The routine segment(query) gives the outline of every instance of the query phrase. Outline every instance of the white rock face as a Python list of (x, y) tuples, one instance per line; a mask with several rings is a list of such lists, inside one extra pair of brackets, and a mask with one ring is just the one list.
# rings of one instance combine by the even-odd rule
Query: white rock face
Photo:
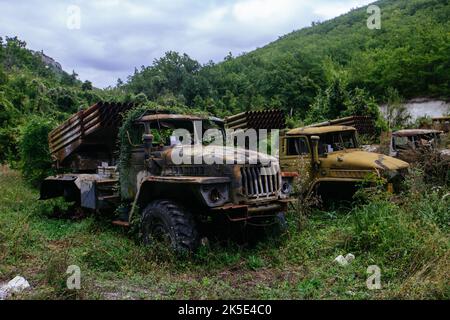
[[(427, 116), (432, 117), (440, 117), (446, 115), (450, 110), (450, 103), (442, 100), (436, 100), (424, 98), (418, 98), (406, 102), (404, 105), (407, 108), (408, 112), (412, 118), (412, 121), (414, 121), (421, 117)], [(385, 117), (387, 113), (387, 105), (383, 103), (380, 108)]]

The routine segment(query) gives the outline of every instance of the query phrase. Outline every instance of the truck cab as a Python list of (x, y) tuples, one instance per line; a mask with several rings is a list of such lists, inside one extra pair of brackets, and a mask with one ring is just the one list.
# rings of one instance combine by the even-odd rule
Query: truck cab
[(347, 126), (325, 126), (321, 127), (311, 127), (299, 128), (285, 131), (281, 136), (280, 153), (280, 161), (283, 178), (283, 188), (291, 188), (295, 181), (301, 181), (301, 187), (299, 192), (305, 196), (309, 196), (315, 192), (319, 193), (322, 197), (335, 195), (340, 197), (344, 194), (351, 194), (357, 184), (363, 181), (368, 175), (372, 174), (386, 178), (389, 188), (393, 189), (398, 180), (405, 175), (409, 166), (406, 162), (380, 154), (363, 151), (359, 145), (355, 128)]
[(429, 129), (407, 129), (405, 130), (400, 130), (392, 133), (390, 144), (390, 156), (401, 159), (408, 162), (414, 162), (416, 157), (415, 156), (415, 151), (426, 150), (424, 151), (439, 150), (444, 155), (448, 155), (449, 151), (443, 148), (441, 139), (442, 131)]
[[(124, 182), (121, 186), (122, 199), (136, 200), (138, 204), (154, 198), (161, 198), (167, 195), (192, 208), (208, 214), (215, 212), (221, 212), (229, 216), (232, 220), (243, 221), (258, 217), (261, 212), (262, 216), (284, 211), (287, 203), (281, 191), (281, 175), (278, 160), (267, 155), (225, 145), (226, 135), (222, 120), (211, 117), (201, 117), (186, 115), (157, 114), (144, 116), (135, 123), (136, 133), (131, 134), (142, 138), (142, 144), (133, 148), (129, 165), (125, 170), (132, 170), (132, 174), (125, 174), (124, 177), (137, 177), (137, 181)], [(222, 134), (215, 143), (210, 143), (212, 139), (205, 136), (205, 132), (212, 129)], [(183, 137), (173, 133), (181, 128), (185, 133)], [(196, 141), (195, 136), (201, 138)]]

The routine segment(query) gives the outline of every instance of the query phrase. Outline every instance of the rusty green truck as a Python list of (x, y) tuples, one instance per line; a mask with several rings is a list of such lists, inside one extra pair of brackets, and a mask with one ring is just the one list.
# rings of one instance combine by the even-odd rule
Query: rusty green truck
[[(177, 114), (161, 111), (149, 111), (136, 120), (127, 134), (131, 148), (128, 164), (117, 169), (119, 154), (117, 143), (118, 130), (121, 124), (121, 114), (132, 108), (132, 105), (99, 103), (73, 116), (49, 135), (50, 147), (55, 166), (61, 173), (46, 179), (41, 185), (41, 200), (62, 197), (80, 207), (98, 213), (104, 210), (115, 210), (119, 205), (130, 208), (128, 217), (114, 222), (126, 226), (137, 217), (144, 242), (149, 243), (156, 239), (168, 239), (175, 250), (195, 250), (200, 244), (202, 225), (207, 220), (227, 221), (255, 225), (276, 225), (282, 223), (289, 199), (281, 190), (281, 175), (278, 159), (243, 149), (220, 146), (222, 151), (216, 152), (217, 146), (202, 145), (202, 143), (180, 144), (172, 133), (176, 129), (181, 129), (191, 135), (195, 133), (196, 124), (200, 124), (204, 131), (213, 128), (225, 132), (223, 120), (216, 118)], [(194, 158), (201, 156), (221, 158), (212, 164), (197, 163)], [(194, 161), (190, 163), (179, 163), (173, 160), (175, 153), (189, 156)], [(237, 155), (245, 161), (239, 163), (227, 158)]]

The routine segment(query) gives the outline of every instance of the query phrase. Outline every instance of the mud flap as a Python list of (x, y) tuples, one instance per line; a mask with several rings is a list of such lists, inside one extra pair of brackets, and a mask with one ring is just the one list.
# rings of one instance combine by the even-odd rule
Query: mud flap
[(85, 181), (81, 181), (80, 184), (81, 203), (81, 207), (91, 209), (97, 209), (96, 185), (96, 182), (92, 180), (89, 180)]

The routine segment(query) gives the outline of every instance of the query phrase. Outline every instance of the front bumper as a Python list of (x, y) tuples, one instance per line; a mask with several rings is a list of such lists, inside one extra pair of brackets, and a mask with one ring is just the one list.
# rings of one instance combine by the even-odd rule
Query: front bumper
[(288, 208), (288, 204), (293, 200), (288, 199), (284, 200), (278, 200), (259, 205), (247, 205), (245, 204), (241, 205), (231, 204), (227, 204), (223, 206), (211, 209), (212, 213), (221, 213), (226, 215), (230, 221), (235, 222), (247, 221), (252, 219), (267, 218), (276, 216), (279, 212), (286, 212)]

